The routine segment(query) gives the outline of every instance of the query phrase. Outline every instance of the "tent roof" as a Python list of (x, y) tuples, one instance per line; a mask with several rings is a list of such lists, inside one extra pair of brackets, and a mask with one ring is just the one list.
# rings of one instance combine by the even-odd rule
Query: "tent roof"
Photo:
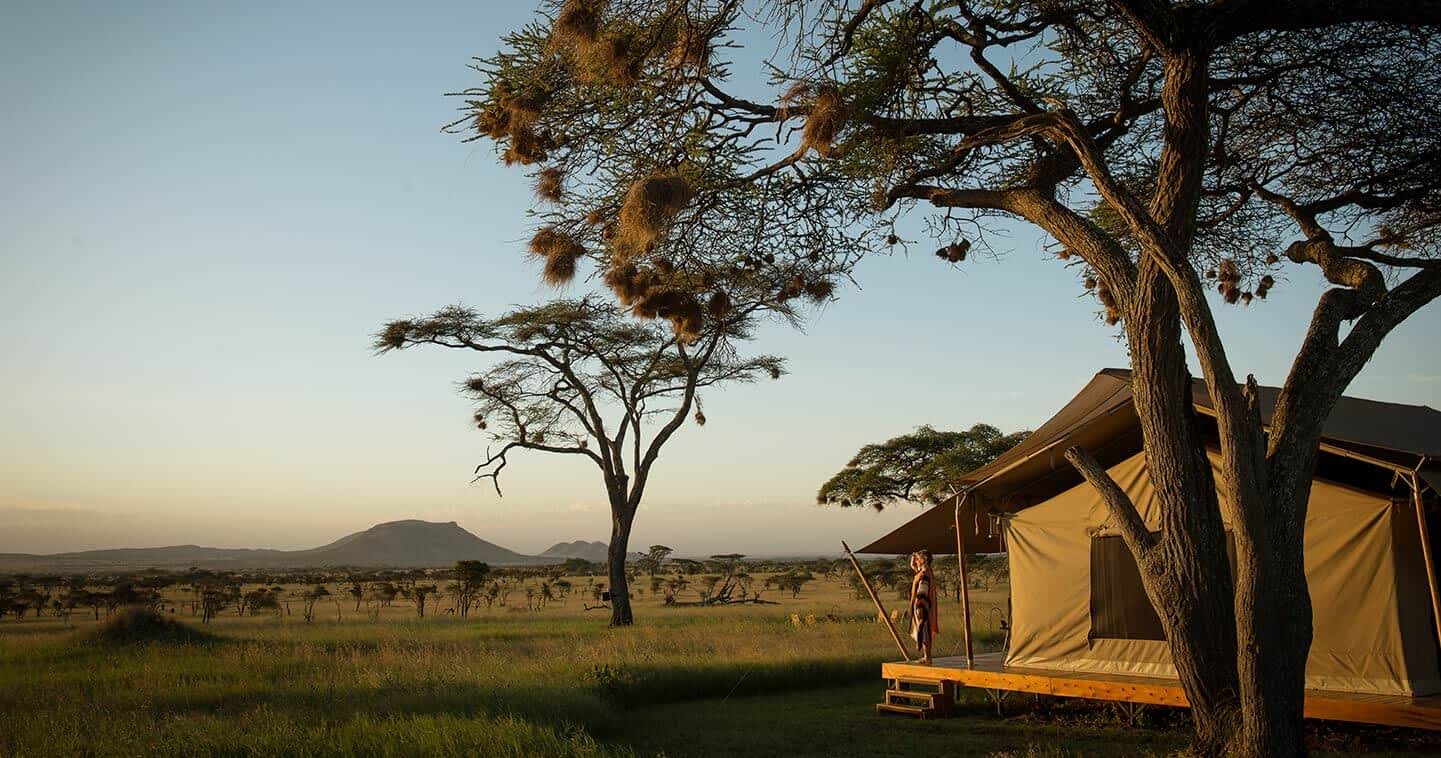
[[(1036, 504), (1081, 481), (1079, 476), (1061, 455), (1071, 445), (1080, 445), (1108, 467), (1140, 449), (1139, 426), (1132, 402), (1131, 371), (1111, 368), (1100, 371), (1072, 400), (1021, 443), (988, 464), (966, 475), (961, 482), (973, 498), (995, 510), (1014, 510)], [(1321, 441), (1339, 453), (1403, 463), (1413, 469), (1422, 457), (1441, 457), (1441, 412), (1426, 406), (1397, 404), (1342, 396), (1324, 426)], [(925, 547), (935, 552), (954, 553), (954, 511), (942, 505), (934, 507), (857, 552), (872, 553), (901, 553)], [(1196, 410), (1209, 415), (1215, 413), (1204, 382), (1196, 379), (1193, 394)], [(1261, 414), (1268, 424), (1280, 391), (1276, 387), (1260, 387)]]

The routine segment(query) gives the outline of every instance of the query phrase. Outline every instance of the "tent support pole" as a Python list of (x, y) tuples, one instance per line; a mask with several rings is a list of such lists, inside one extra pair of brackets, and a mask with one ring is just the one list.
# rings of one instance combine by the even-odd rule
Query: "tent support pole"
[(959, 570), (961, 608), (963, 619), (963, 630), (967, 665), (972, 666), (974, 661), (971, 628), (971, 617), (969, 600), (967, 563), (963, 540), (963, 533), (961, 527), (961, 510), (968, 496), (968, 492), (961, 494), (957, 501), (955, 513), (955, 524)]
[(1409, 478), (1413, 494), (1413, 503), (1417, 514), (1419, 536), (1421, 542), (1423, 558), (1425, 564), (1434, 622), (1436, 627), (1438, 643), (1441, 643), (1441, 591), (1439, 591), (1428, 527), (1423, 506), (1423, 499), (1418, 475), (1413, 473)]
[(881, 601), (872, 587), (868, 578), (862, 569), (848, 545), (843, 539), (841, 543), (852, 565), (858, 574), (864, 586), (875, 605), (881, 618), (886, 624), (905, 661), (911, 662), (910, 654), (901, 639), (893, 623), (884, 608)]

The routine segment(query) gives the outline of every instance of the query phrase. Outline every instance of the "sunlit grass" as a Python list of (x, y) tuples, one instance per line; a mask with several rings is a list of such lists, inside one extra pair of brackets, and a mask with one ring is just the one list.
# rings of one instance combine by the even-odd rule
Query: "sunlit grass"
[[(641, 607), (635, 628), (608, 629), (603, 614), (582, 611), (577, 600), (536, 613), (493, 609), (464, 620), (442, 614), (419, 620), (408, 607), (390, 608), (374, 619), (345, 604), (307, 624), (296, 615), (224, 616), (205, 626), (209, 641), (108, 644), (93, 640), (94, 620), (78, 613), (68, 623), (49, 618), (0, 623), (0, 754), (31, 755), (225, 755), (320, 754), (625, 755), (629, 749), (616, 743), (627, 710), (654, 704), (877, 681), (879, 661), (896, 656), (888, 635), (842, 587), (823, 587), (783, 605), (710, 608)], [(815, 625), (793, 625), (790, 613), (820, 616)], [(174, 616), (200, 628), (183, 610)]]

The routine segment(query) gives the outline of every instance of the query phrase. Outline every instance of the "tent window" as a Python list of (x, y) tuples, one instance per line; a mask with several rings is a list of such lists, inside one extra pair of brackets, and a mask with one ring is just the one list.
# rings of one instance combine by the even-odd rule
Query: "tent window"
[(1144, 590), (1137, 565), (1129, 549), (1118, 535), (1093, 538), (1091, 545), (1091, 638), (1165, 641), (1164, 632), (1159, 618)]
[[(1166, 640), (1159, 617), (1146, 594), (1133, 556), (1121, 537), (1117, 536), (1093, 537), (1091, 549), (1091, 639)], [(1236, 557), (1233, 533), (1228, 529), (1225, 534), (1228, 562), (1232, 577), (1236, 572)]]

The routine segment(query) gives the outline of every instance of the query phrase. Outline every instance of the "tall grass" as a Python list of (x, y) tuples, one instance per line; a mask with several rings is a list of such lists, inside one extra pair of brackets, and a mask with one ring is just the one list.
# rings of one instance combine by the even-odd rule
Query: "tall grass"
[(296, 621), (239, 619), (210, 625), (208, 641), (190, 644), (185, 637), (123, 645), (96, 643), (90, 631), (55, 629), (47, 634), (0, 636), (0, 753), (19, 755), (271, 755), (367, 754), (610, 755), (627, 751), (594, 742), (612, 736), (625, 709), (658, 703), (875, 680), (890, 641), (872, 622), (828, 623), (796, 627), (783, 615), (729, 615), (717, 608), (655, 615), (626, 630), (607, 629), (599, 617), (500, 614), (473, 620)]

